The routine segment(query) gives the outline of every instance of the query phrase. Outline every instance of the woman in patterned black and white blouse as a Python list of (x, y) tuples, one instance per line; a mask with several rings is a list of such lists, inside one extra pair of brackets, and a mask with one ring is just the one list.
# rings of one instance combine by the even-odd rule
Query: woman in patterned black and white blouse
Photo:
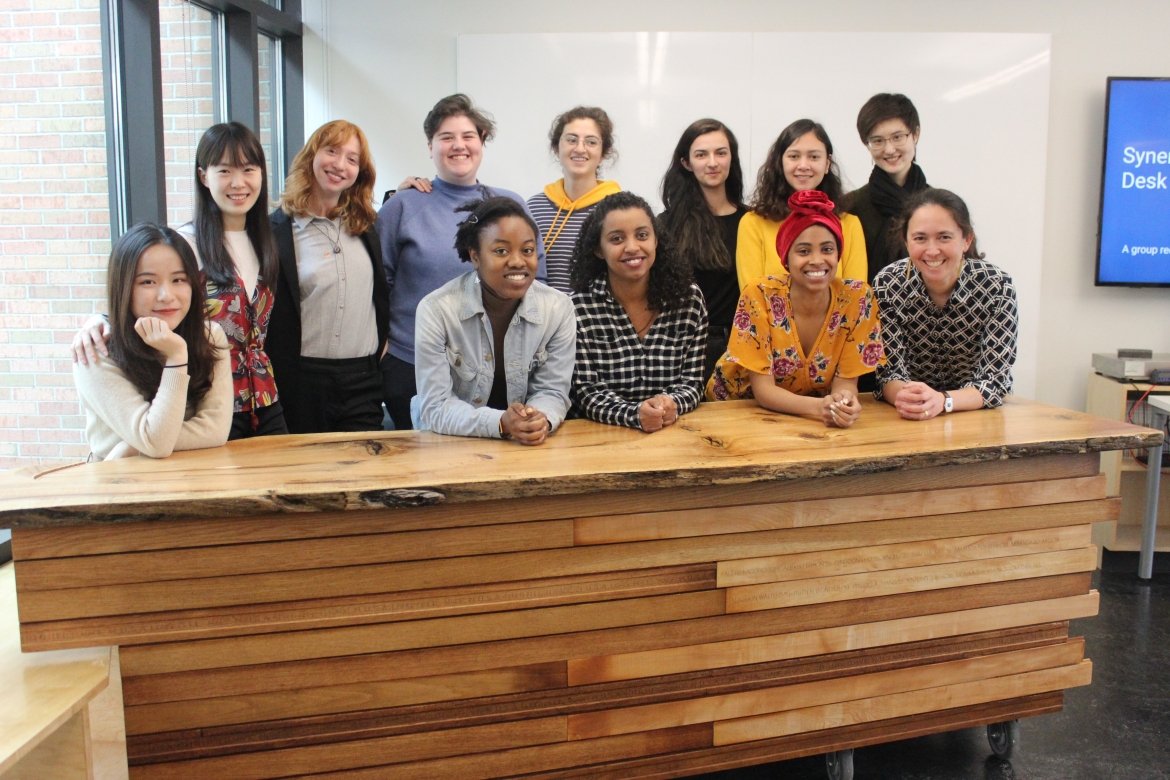
[(1010, 275), (985, 260), (978, 250), (967, 205), (954, 193), (941, 189), (927, 189), (910, 196), (903, 211), (901, 231), (910, 256), (885, 267), (875, 278), (873, 286), (879, 306), (887, 363), (877, 368), (877, 397), (895, 406), (904, 419), (921, 420), (952, 412), (1000, 406), (1011, 389), (1018, 333), (1017, 295)]
[(691, 281), (689, 268), (672, 255), (645, 200), (631, 193), (622, 191), (601, 201), (584, 224), (575, 249), (571, 273), (572, 295), (577, 317), (577, 350), (571, 397), (576, 414), (592, 420), (654, 432), (674, 423), (678, 417), (696, 408), (702, 395), (707, 315), (701, 291)]

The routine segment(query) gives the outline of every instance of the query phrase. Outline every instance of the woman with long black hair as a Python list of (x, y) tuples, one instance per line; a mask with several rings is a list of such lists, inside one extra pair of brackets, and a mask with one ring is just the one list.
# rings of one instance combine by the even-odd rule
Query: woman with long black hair
[(727, 345), (740, 291), (736, 271), (736, 249), (740, 218), (749, 211), (743, 202), (743, 177), (737, 140), (731, 129), (716, 119), (702, 118), (686, 128), (675, 147), (669, 168), (663, 178), (661, 192), (664, 210), (659, 219), (677, 257), (689, 265), (705, 300), (709, 319), (703, 376), (708, 376)]

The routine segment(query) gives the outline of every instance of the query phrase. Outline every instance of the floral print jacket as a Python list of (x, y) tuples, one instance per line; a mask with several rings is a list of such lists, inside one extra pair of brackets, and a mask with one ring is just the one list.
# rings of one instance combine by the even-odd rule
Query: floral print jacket
[(851, 378), (873, 371), (884, 359), (877, 304), (871, 288), (864, 281), (832, 279), (829, 309), (808, 355), (802, 349), (791, 302), (790, 278), (764, 277), (744, 288), (735, 313), (728, 346), (707, 385), (707, 398), (714, 400), (752, 398), (750, 379), (752, 373), (771, 375), (777, 386), (799, 395), (822, 396), (829, 393), (835, 376)]

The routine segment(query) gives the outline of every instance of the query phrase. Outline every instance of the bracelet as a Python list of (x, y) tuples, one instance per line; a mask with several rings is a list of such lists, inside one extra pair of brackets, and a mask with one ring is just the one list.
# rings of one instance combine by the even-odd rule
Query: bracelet
[(172, 368), (187, 367), (189, 363), (185, 363), (181, 364), (165, 364), (163, 368)]

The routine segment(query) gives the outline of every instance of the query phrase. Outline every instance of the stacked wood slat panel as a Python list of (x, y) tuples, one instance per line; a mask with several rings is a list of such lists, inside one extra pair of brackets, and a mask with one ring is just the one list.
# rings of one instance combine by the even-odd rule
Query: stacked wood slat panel
[(1068, 454), (816, 479), (630, 490), (343, 512), (15, 529), (14, 546), (24, 649), (120, 644), (132, 776), (278, 777), (310, 773), (354, 777), (487, 777), (531, 773), (599, 777), (664, 777), (725, 768), (1052, 711), (1060, 707), (1063, 689), (1088, 683), (1091, 667), (1066, 621), (1096, 614), (1090, 525), (1117, 517), (1117, 501), (1106, 498), (1095, 454)]

